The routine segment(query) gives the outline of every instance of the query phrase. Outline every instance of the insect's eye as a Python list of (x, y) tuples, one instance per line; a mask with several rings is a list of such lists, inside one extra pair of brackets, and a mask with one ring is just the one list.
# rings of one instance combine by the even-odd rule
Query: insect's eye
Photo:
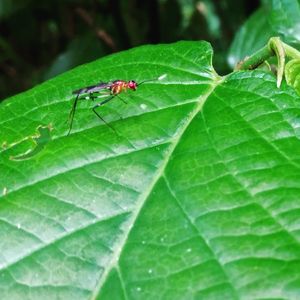
[(136, 90), (137, 85), (135, 81), (130, 81), (129, 84), (129, 88), (133, 90)]

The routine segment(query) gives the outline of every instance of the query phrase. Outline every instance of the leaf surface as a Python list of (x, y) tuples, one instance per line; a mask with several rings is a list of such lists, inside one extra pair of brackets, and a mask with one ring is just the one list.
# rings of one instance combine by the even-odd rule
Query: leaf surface
[[(277, 298), (296, 299), (300, 289), (299, 204), (300, 181), (300, 101), (293, 89), (284, 84), (280, 90), (276, 88), (276, 78), (262, 71), (237, 72), (222, 78), (215, 73), (211, 64), (212, 52), (210, 45), (204, 42), (182, 42), (170, 45), (145, 46), (111, 56), (77, 68), (24, 93), (3, 102), (0, 106), (0, 142), (3, 146), (0, 163), (1, 172), (0, 188), (3, 192), (0, 201), (0, 293), (3, 299), (234, 299)], [(140, 81), (157, 77), (167, 74), (166, 79), (142, 84), (137, 91), (120, 95), (128, 104), (116, 99), (99, 109), (101, 116), (115, 128), (117, 134), (97, 119), (90, 109), (93, 104), (82, 100), (75, 115), (74, 129), (70, 136), (66, 136), (68, 129), (66, 122), (71, 104), (73, 90), (99, 82), (120, 79)], [(29, 159), (16, 161), (10, 158), (33, 148), (31, 140), (39, 126), (47, 126), (51, 123), (52, 129), (43, 149)]]

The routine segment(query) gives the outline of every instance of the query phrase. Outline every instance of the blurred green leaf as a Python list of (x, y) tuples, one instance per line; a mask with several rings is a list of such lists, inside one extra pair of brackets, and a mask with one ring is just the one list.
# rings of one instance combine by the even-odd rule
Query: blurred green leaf
[(299, 96), (300, 94), (300, 60), (298, 59), (292, 59), (286, 64), (285, 69), (285, 77), (288, 84), (293, 87), (297, 92)]
[(204, 15), (206, 16), (207, 22), (211, 36), (215, 38), (220, 38), (221, 36), (220, 19), (216, 12), (216, 9), (212, 1), (205, 0), (207, 1), (199, 2), (198, 3), (197, 7), (198, 11), (201, 11), (204, 7)]
[(228, 59), (229, 65), (233, 68), (236, 63), (265, 45), (271, 36), (280, 36), (283, 41), (293, 44), (293, 46), (299, 48), (300, 34), (300, 8), (298, 0), (264, 0), (262, 7), (253, 14), (238, 31), (230, 48)]
[(276, 35), (272, 30), (272, 28), (270, 27), (266, 17), (266, 13), (265, 9), (261, 8), (252, 15), (238, 31), (230, 48), (228, 56), (228, 62), (232, 69), (236, 64), (247, 56), (253, 53), (263, 47), (268, 41), (271, 37)]
[(187, 26), (195, 10), (195, 1), (193, 0), (177, 0), (178, 3), (181, 9), (182, 15), (182, 28), (188, 27)]
[(0, 3), (0, 18), (3, 18), (11, 16), (12, 14), (21, 9), (27, 6), (32, 0), (24, 0), (20, 1), (8, 0), (1, 0)]
[(283, 40), (289, 43), (294, 43), (299, 44), (300, 40), (300, 4), (298, 0), (263, 0), (263, 4), (264, 3), (267, 10), (266, 14), (270, 26), (272, 27), (273, 31), (280, 35)]
[(86, 63), (90, 61), (94, 60), (105, 55), (105, 51), (98, 40), (92, 35), (87, 35), (83, 36), (77, 38), (72, 41), (65, 52), (59, 55), (45, 73), (43, 77), (45, 81), (46, 80), (51, 78), (72, 68), (80, 64)]
[[(0, 158), (1, 174), (0, 187), (3, 192), (0, 203), (0, 294), (3, 299), (154, 299), (250, 299), (274, 298), (297, 299), (300, 287), (299, 209), (300, 169), (300, 102), (293, 89), (284, 84), (280, 90), (276, 88), (276, 78), (262, 71), (236, 72), (220, 79), (211, 66), (212, 48), (205, 42), (181, 42), (172, 45), (145, 46), (111, 56), (77, 68), (0, 104), (0, 142), (3, 146)], [(139, 81), (157, 77), (163, 74), (168, 74), (164, 80), (141, 85), (137, 91), (121, 95), (128, 105), (116, 99), (98, 111), (116, 129), (118, 135), (98, 120), (88, 107), (94, 104), (82, 100), (75, 116), (74, 132), (68, 137), (66, 121), (72, 100), (71, 90), (95, 83), (116, 79), (133, 79)], [(43, 150), (29, 160), (13, 161), (9, 157), (21, 141), (32, 134), (38, 126), (52, 123), (51, 136)]]

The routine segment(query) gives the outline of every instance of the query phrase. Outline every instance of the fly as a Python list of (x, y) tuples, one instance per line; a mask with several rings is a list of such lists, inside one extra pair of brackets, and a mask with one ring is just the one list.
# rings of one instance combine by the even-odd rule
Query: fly
[[(92, 109), (96, 116), (112, 129), (115, 131), (112, 126), (109, 125), (100, 115), (96, 110), (99, 107), (107, 103), (124, 91), (131, 90), (136, 91), (138, 86), (146, 82), (154, 81), (153, 79), (151, 80), (145, 80), (139, 83), (133, 80), (128, 81), (122, 80), (117, 80), (109, 82), (101, 82), (95, 85), (90, 86), (79, 89), (72, 92), (72, 94), (76, 95), (72, 108), (69, 115), (69, 127), (68, 136), (72, 129), (74, 117), (77, 105), (78, 100), (85, 99), (89, 99), (94, 101), (95, 99), (100, 98), (107, 96), (104, 100), (96, 104)], [(166, 77), (165, 73), (157, 79), (160, 80)], [(121, 98), (119, 98), (125, 103), (127, 103)]]

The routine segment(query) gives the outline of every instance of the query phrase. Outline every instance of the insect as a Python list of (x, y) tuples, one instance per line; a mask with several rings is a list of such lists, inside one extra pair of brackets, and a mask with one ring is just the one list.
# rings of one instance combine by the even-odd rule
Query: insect
[[(117, 80), (109, 82), (101, 82), (95, 85), (90, 86), (86, 87), (73, 91), (76, 97), (69, 115), (69, 127), (68, 136), (72, 129), (73, 121), (75, 113), (78, 100), (85, 99), (90, 99), (94, 101), (95, 99), (100, 98), (107, 96), (106, 99), (96, 104), (92, 109), (97, 116), (101, 120), (112, 129), (115, 131), (100, 115), (96, 110), (99, 107), (105, 104), (110, 101), (124, 91), (131, 90), (136, 91), (138, 86), (146, 82), (154, 81), (154, 79), (150, 80), (145, 80), (139, 83), (133, 80), (128, 81), (122, 80)], [(128, 103), (123, 100), (123, 99), (119, 97), (124, 103)], [(157, 79), (161, 80), (162, 76)]]

